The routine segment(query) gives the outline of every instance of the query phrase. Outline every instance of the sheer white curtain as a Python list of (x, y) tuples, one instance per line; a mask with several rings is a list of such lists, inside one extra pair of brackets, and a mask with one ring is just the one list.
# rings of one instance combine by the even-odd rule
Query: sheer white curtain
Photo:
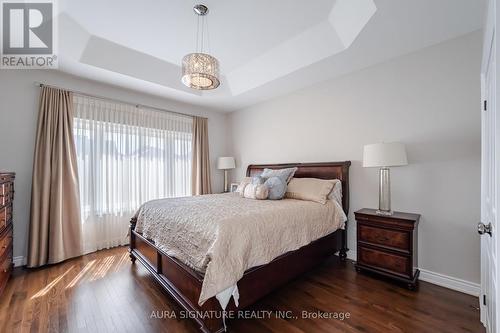
[(135, 106), (75, 95), (74, 100), (75, 108), (74, 131), (78, 165), (84, 251), (88, 253), (99, 249), (128, 244), (127, 236), (129, 221), (141, 204), (149, 200), (168, 197), (186, 196), (191, 194), (191, 173), (192, 117), (141, 108)]

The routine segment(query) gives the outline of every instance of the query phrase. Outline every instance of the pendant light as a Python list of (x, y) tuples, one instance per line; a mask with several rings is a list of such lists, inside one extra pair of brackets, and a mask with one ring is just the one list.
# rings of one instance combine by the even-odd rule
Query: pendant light
[[(188, 54), (182, 58), (182, 83), (188, 87), (199, 90), (211, 90), (216, 88), (220, 85), (219, 76), (219, 64), (217, 59), (204, 51), (205, 38), (209, 45), (208, 28), (207, 29), (207, 33), (205, 36), (205, 25), (207, 25), (206, 17), (208, 13), (208, 7), (201, 4), (199, 4), (194, 6), (193, 10), (197, 16), (197, 27), (196, 48), (196, 52)], [(201, 41), (199, 37), (200, 25), (201, 20)]]

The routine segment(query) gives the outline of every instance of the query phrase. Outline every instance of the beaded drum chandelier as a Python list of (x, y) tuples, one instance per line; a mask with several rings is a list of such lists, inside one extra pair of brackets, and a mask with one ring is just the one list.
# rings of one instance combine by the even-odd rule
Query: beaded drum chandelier
[[(194, 6), (193, 10), (198, 15), (197, 24), (196, 51), (197, 52), (188, 54), (182, 58), (182, 83), (188, 87), (199, 90), (209, 90), (217, 88), (220, 84), (219, 77), (219, 67), (218, 60), (214, 57), (204, 52), (204, 44), (205, 38), (209, 47), (208, 27), (207, 32), (205, 36), (205, 25), (207, 25), (206, 16), (208, 13), (208, 8), (204, 5), (199, 4), (199, 5)], [(201, 41), (200, 38), (200, 29), (201, 31)], [(201, 30), (200, 27), (200, 19), (201, 21)]]

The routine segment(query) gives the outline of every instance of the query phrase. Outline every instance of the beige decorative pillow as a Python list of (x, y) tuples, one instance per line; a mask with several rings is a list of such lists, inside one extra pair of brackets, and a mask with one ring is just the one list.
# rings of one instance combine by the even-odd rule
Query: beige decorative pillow
[(288, 198), (302, 200), (312, 201), (320, 203), (325, 205), (327, 198), (328, 194), (332, 191), (335, 183), (333, 180), (325, 180), (314, 178), (292, 178), (288, 185), (286, 196)]
[(337, 201), (341, 206), (342, 204), (342, 184), (340, 180), (338, 179), (332, 179), (331, 181), (335, 182), (332, 190), (329, 194), (328, 196), (328, 200), (333, 200)]
[(243, 196), (246, 185), (250, 184), (252, 180), (252, 177), (245, 177), (240, 183), (236, 190), (236, 192)]
[(267, 186), (262, 184), (247, 184), (244, 189), (244, 195), (242, 195), (246, 198), (252, 199), (263, 200), (267, 199), (268, 197), (269, 192)]

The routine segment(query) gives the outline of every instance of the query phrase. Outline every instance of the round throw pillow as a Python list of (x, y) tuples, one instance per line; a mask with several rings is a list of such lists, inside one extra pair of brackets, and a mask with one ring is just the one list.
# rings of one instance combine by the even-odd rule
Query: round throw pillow
[(269, 177), (264, 184), (269, 190), (268, 199), (273, 200), (279, 200), (283, 198), (286, 192), (287, 186), (286, 182), (281, 178), (279, 177)]
[(252, 179), (251, 184), (258, 185), (264, 184), (266, 180), (267, 179), (260, 176), (254, 176)]

